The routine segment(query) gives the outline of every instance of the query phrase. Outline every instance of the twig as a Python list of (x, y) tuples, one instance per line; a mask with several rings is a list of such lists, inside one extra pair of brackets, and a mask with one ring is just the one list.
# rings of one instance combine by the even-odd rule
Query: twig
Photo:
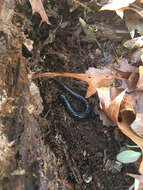
[(72, 1), (86, 9), (90, 12), (96, 13), (86, 5), (77, 0), (74, 0)]

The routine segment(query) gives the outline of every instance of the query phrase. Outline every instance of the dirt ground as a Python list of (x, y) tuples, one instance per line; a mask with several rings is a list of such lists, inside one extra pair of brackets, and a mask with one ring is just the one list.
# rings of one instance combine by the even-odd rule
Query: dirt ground
[[(44, 77), (32, 81), (40, 93), (35, 99), (31, 99), (29, 92), (25, 86), (23, 94), (17, 100), (16, 105), (23, 105), (29, 101), (35, 102), (39, 101), (37, 114), (30, 115), (26, 112), (22, 111), (19, 106), (14, 115), (3, 118), (8, 127), (6, 133), (8, 134), (10, 141), (15, 140), (19, 145), (14, 152), (15, 164), (14, 169), (21, 171), (25, 173), (7, 176), (1, 179), (1, 189), (5, 190), (14, 189), (39, 190), (50, 190), (54, 189), (69, 190), (127, 190), (133, 183), (133, 179), (126, 174), (129, 173), (137, 173), (137, 168), (133, 164), (118, 166), (116, 160), (116, 156), (125, 143), (131, 143), (130, 140), (121, 133), (116, 126), (106, 126), (103, 122), (99, 113), (99, 103), (96, 94), (88, 99), (92, 109), (89, 118), (78, 120), (69, 115), (57, 95), (61, 93), (66, 93), (73, 105), (78, 111), (83, 109), (82, 104), (71, 96), (59, 85), (51, 79)], [(47, 25), (44, 21), (42, 24), (40, 15), (36, 13), (32, 16), (32, 10), (29, 1), (17, 1), (13, 20), (13, 24), (29, 39), (33, 41), (33, 50), (29, 51), (23, 43), (22, 48), (22, 54), (25, 59), (26, 70), (30, 73), (59, 72), (84, 73), (89, 67), (102, 68), (116, 61), (114, 57), (126, 56), (126, 50), (122, 48), (122, 40), (128, 38), (128, 32), (123, 21), (113, 12), (99, 12), (97, 7), (93, 2), (85, 1), (83, 2), (93, 10), (90, 12), (85, 8), (71, 1), (65, 0), (60, 1), (56, 0), (44, 1), (43, 3), (51, 25)], [(75, 91), (84, 96), (86, 92), (87, 86), (79, 80), (59, 77), (58, 80), (67, 85)], [(86, 21), (91, 26), (98, 25), (97, 35), (98, 45), (95, 39), (91, 38), (84, 33), (79, 22), (80, 17)]]

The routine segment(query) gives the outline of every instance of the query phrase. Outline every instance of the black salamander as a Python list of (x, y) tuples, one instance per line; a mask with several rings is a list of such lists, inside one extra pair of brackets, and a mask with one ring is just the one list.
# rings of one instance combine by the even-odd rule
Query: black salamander
[(90, 106), (88, 100), (82, 96), (72, 90), (67, 86), (58, 80), (54, 78), (52, 79), (57, 82), (59, 84), (71, 95), (75, 98), (80, 100), (84, 105), (85, 106), (85, 110), (82, 112), (78, 112), (74, 110), (66, 96), (63, 94), (59, 94), (59, 99), (61, 100), (69, 114), (73, 117), (77, 119), (82, 119), (87, 118), (88, 114), (89, 115), (91, 108), (90, 110)]

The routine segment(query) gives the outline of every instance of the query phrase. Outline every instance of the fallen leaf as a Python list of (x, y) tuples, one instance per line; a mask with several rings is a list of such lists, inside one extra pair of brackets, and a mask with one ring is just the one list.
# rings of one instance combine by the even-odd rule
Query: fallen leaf
[(129, 92), (133, 91), (136, 87), (139, 77), (139, 69), (136, 67), (129, 64), (128, 63), (127, 59), (116, 59), (119, 65), (119, 67), (112, 66), (113, 69), (119, 74), (120, 74), (121, 77), (125, 79), (123, 80), (122, 78), (122, 86), (121, 84), (120, 88), (125, 88), (123, 89), (127, 88), (128, 89), (128, 93)]
[(143, 17), (143, 11), (141, 7), (140, 7), (136, 4), (132, 4), (132, 7), (128, 7), (127, 9), (135, 12), (141, 17)]
[(126, 124), (127, 122), (129, 126), (133, 121), (134, 121), (136, 116), (134, 100), (133, 100), (131, 95), (126, 93), (122, 101), (120, 108), (121, 117), (122, 119), (125, 118), (126, 120)]
[(122, 45), (125, 47), (129, 49), (140, 48), (143, 46), (143, 36), (139, 36), (141, 37), (134, 38), (130, 40), (128, 40)]
[[(112, 73), (106, 70), (96, 69), (94, 67), (94, 71), (90, 68), (89, 69), (85, 74), (63, 73), (46, 73), (38, 74), (33, 77), (33, 79), (41, 77), (55, 77), (59, 76), (66, 77), (71, 77), (76, 78), (82, 80), (87, 83), (88, 83), (88, 87), (89, 86), (86, 94), (86, 98), (88, 98), (94, 94), (96, 93), (96, 89), (106, 85), (114, 79), (117, 78), (117, 79), (121, 79), (121, 78), (117, 76), (112, 74)], [(92, 70), (92, 74), (91, 71), (91, 69)]]
[(97, 69), (93, 68), (89, 68), (86, 72), (86, 73), (90, 78), (90, 80), (88, 80), (88, 84), (89, 86), (87, 92), (86, 97), (89, 97), (93, 95), (96, 91), (96, 89), (101, 87), (105, 86), (110, 83), (113, 79), (118, 78), (120, 77), (117, 76), (112, 74), (110, 71), (106, 70)]
[(110, 0), (108, 4), (104, 5), (100, 10), (100, 11), (107, 10), (112, 10), (116, 11), (117, 14), (122, 18), (123, 18), (125, 8), (126, 9), (128, 9), (128, 6), (136, 1), (137, 0), (125, 0), (127, 1), (120, 0), (122, 1), (116, 0)]
[[(132, 4), (137, 1), (135, 0), (128, 0), (124, 1), (114, 0), (110, 0), (108, 4), (104, 5), (100, 10), (100, 11), (107, 10), (111, 10), (116, 11), (117, 15), (118, 15), (123, 19), (125, 9), (126, 10), (130, 10), (135, 12), (142, 17), (143, 17), (143, 12), (142, 8), (141, 8), (135, 4)], [(131, 36), (134, 36), (134, 33), (131, 33)]]
[(120, 0), (122, 1), (116, 0), (110, 0), (108, 4), (104, 5), (100, 10), (116, 10), (120, 9), (124, 7), (128, 7), (131, 3), (135, 2), (137, 0), (126, 0), (124, 1)]
[(129, 90), (132, 91), (135, 89), (139, 78), (139, 74), (135, 72), (132, 72), (126, 81), (125, 81)]
[(108, 114), (108, 110), (111, 102), (110, 89), (110, 87), (104, 87), (100, 88), (97, 88), (97, 91), (100, 103), (100, 108), (108, 115), (107, 112)]
[(111, 94), (110, 96), (111, 88), (112, 87), (104, 87), (100, 88), (97, 88), (98, 98), (99, 96), (100, 105), (101, 109), (105, 112), (112, 121), (116, 124), (118, 123), (118, 119), (120, 108), (121, 103), (125, 94), (125, 90), (120, 93), (112, 100), (111, 99)]
[(36, 12), (39, 13), (42, 19), (43, 22), (44, 20), (47, 24), (51, 25), (51, 23), (50, 23), (45, 11), (42, 3), (41, 0), (29, 0), (30, 3), (32, 8), (33, 14)]
[(140, 48), (136, 50), (131, 54), (130, 59), (131, 64), (135, 64), (136, 62), (136, 64), (140, 62), (141, 60), (142, 62), (143, 48)]
[(143, 35), (143, 26), (142, 17), (138, 14), (136, 12), (130, 11), (125, 11), (125, 15), (124, 13), (126, 25), (130, 33), (131, 38), (133, 38), (135, 34), (135, 30), (137, 30), (138, 33), (142, 35)]
[[(125, 110), (121, 112), (121, 122), (117, 121), (117, 125), (122, 132), (131, 139), (134, 143), (138, 145), (142, 151), (143, 153), (143, 138), (139, 136), (138, 135), (135, 130), (134, 132), (130, 126), (130, 123), (132, 126), (131, 122), (135, 122), (133, 121), (135, 118), (132, 111)], [(139, 168), (139, 172), (143, 175), (143, 158), (142, 160)], [(135, 102), (134, 98), (132, 102)], [(131, 118), (133, 119), (130, 119)]]
[[(130, 128), (130, 124), (134, 121), (135, 117), (135, 113), (133, 107), (129, 105), (125, 99), (129, 99), (125, 96), (130, 96), (125, 94), (125, 90), (120, 93), (112, 100), (111, 99), (110, 93), (111, 89), (110, 87), (102, 88), (97, 88), (98, 95), (100, 102), (100, 106), (103, 111), (107, 114), (109, 118), (113, 120), (115, 124), (119, 127), (120, 130), (140, 147), (143, 152), (143, 138), (139, 137), (136, 132), (135, 132)], [(139, 171), (142, 175), (143, 173), (143, 160), (142, 160), (139, 169)], [(120, 112), (121, 110), (121, 121), (117, 120), (119, 119)]]
[(123, 151), (117, 154), (117, 155), (116, 159), (122, 163), (126, 164), (131, 163), (133, 163), (139, 159), (142, 154), (141, 152), (137, 151), (130, 150), (127, 150)]
[[(125, 117), (122, 117), (122, 122), (118, 122), (117, 125), (122, 132), (127, 136), (136, 144), (141, 148), (141, 149), (143, 153), (143, 139), (136, 134), (130, 127), (128, 124), (128, 123)], [(139, 172), (143, 175), (143, 158), (142, 160), (139, 168)]]
[(121, 59), (116, 58), (116, 60), (119, 65), (119, 67), (112, 66), (112, 67), (116, 72), (120, 74), (120, 76), (126, 79), (128, 79), (131, 73), (134, 72), (138, 73), (138, 68), (134, 66), (132, 66), (132, 65), (128, 63), (128, 60), (124, 58), (119, 58)]

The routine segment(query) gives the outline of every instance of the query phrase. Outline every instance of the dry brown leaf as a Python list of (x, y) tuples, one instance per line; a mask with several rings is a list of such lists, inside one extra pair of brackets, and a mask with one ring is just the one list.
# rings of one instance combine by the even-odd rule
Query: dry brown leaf
[(128, 78), (132, 72), (134, 72), (138, 73), (138, 68), (134, 66), (133, 66), (130, 64), (128, 64), (128, 60), (124, 58), (119, 58), (121, 59), (116, 58), (116, 60), (119, 65), (119, 67), (112, 66), (112, 67), (116, 72), (120, 74), (120, 76), (126, 79), (128, 79)]
[[(112, 100), (111, 99), (111, 89), (110, 87), (106, 88), (105, 87), (103, 88), (97, 88), (97, 90), (100, 102), (100, 106), (103, 111), (107, 114), (109, 118), (113, 120), (116, 125), (117, 123), (117, 125), (123, 133), (136, 143), (141, 149), (143, 152), (143, 139), (137, 135), (137, 133), (133, 131), (130, 127), (130, 124), (134, 121), (135, 117), (135, 113), (134, 111), (133, 104), (130, 105), (129, 103), (131, 100), (131, 99), (130, 95), (126, 95), (125, 92), (125, 90), (120, 93)], [(143, 173), (143, 161), (142, 159), (139, 170), (142, 175)], [(121, 122), (118, 121), (120, 111), (121, 113)], [(129, 101), (128, 99), (129, 97)]]
[(143, 48), (140, 48), (136, 50), (131, 54), (130, 59), (131, 64), (135, 64), (136, 62), (136, 64), (140, 62), (141, 60), (142, 62)]
[[(131, 10), (132, 12), (130, 13), (130, 12), (126, 14), (126, 24), (130, 33), (131, 37), (133, 38), (135, 33), (135, 29), (137, 29), (140, 34), (143, 35), (143, 29), (142, 25), (143, 26), (141, 21), (139, 20), (141, 19), (136, 19), (136, 15), (134, 18), (134, 16), (130, 16), (128, 15), (133, 14), (135, 13), (132, 13), (133, 12), (137, 13), (135, 14), (137, 15), (141, 17), (142, 19), (143, 15), (143, 11), (142, 8), (141, 8), (135, 4), (132, 3), (137, 2), (137, 0), (128, 0), (124, 1), (120, 0), (122, 1), (116, 0), (110, 0), (108, 4), (104, 5), (100, 10), (100, 11), (107, 10), (112, 10), (116, 11), (117, 15), (119, 15), (123, 20), (124, 15), (124, 11), (127, 10)], [(143, 3), (141, 1), (143, 0), (138, 0), (139, 3)]]
[(137, 0), (127, 0), (123, 1), (115, 0), (111, 0), (107, 3), (109, 4), (104, 5), (100, 10), (116, 10), (120, 9), (124, 7), (128, 7), (131, 3), (135, 2)]
[(123, 13), (126, 7), (127, 7), (131, 4), (135, 2), (137, 0), (125, 0), (127, 1), (120, 0), (122, 1), (116, 0), (110, 0), (108, 4), (104, 5), (100, 10), (100, 11), (107, 10), (112, 10), (116, 11), (117, 14), (122, 18), (123, 18)]
[[(59, 76), (66, 77), (71, 77), (76, 78), (82, 80), (87, 83), (88, 83), (88, 87), (89, 86), (86, 94), (86, 98), (88, 98), (94, 94), (96, 93), (96, 89), (106, 85), (112, 80), (116, 78), (121, 79), (121, 78), (115, 75), (114, 75), (110, 72), (106, 70), (94, 69), (94, 72), (91, 68), (84, 74), (80, 74), (68, 73), (44, 73), (35, 75), (33, 78), (46, 77), (55, 77)], [(90, 71), (92, 70), (92, 72)]]
[[(100, 10), (100, 11), (107, 10), (111, 10), (116, 11), (117, 14), (123, 19), (124, 14), (125, 11), (125, 15), (126, 24), (130, 33), (132, 39), (134, 37), (135, 31), (136, 29), (142, 36), (143, 34), (143, 9), (136, 4), (139, 3), (143, 3), (143, 1), (141, 0), (128, 0), (124, 1), (114, 0), (110, 0), (108, 4), (104, 5)], [(126, 48), (126, 46), (131, 49), (131, 48), (133, 48), (128, 46), (133, 46), (132, 42), (129, 42), (124, 44)], [(142, 46), (142, 44), (139, 40), (139, 44), (136, 40), (136, 45), (133, 45), (135, 46), (143, 47)], [(125, 10), (132, 10), (130, 11), (126, 11), (126, 13)]]
[[(143, 153), (143, 139), (136, 134), (130, 127), (129, 123), (128, 122), (128, 117), (127, 119), (125, 114), (125, 117), (123, 113), (122, 115), (122, 122), (117, 122), (117, 125), (122, 132), (127, 136), (136, 144), (141, 148), (141, 149)], [(143, 158), (142, 160), (139, 168), (139, 172), (143, 175)]]
[[(118, 126), (123, 133), (127, 136), (136, 144), (140, 147), (143, 152), (143, 139), (136, 134), (130, 127), (126, 122), (126, 119), (125, 121), (119, 122), (118, 121)], [(139, 172), (143, 175), (143, 160), (142, 160), (139, 168)]]
[(128, 118), (128, 124), (131, 124), (135, 119), (136, 115), (135, 108), (135, 104), (134, 100), (131, 95), (126, 93), (121, 104), (120, 108), (121, 116), (124, 114), (124, 116), (126, 119), (127, 120)]
[(143, 20), (141, 16), (135, 12), (130, 11), (126, 11), (125, 14), (125, 19), (126, 25), (130, 33), (132, 39), (134, 37), (135, 31), (136, 30), (137, 30), (139, 34), (143, 35)]
[(103, 87), (101, 88), (97, 88), (97, 91), (100, 103), (100, 108), (106, 113), (108, 113), (108, 111), (111, 101), (110, 91), (110, 87)]
[(117, 62), (118, 62), (120, 67), (118, 68), (114, 66), (111, 67), (122, 77), (122, 86), (121, 84), (120, 88), (128, 89), (128, 92), (130, 92), (134, 90), (135, 88), (136, 90), (136, 86), (139, 78), (139, 69), (136, 67), (129, 64), (128, 65), (128, 61), (125, 59), (118, 59)]
[(32, 8), (33, 14), (36, 12), (39, 13), (42, 19), (43, 22), (44, 20), (47, 24), (51, 25), (51, 23), (50, 23), (45, 11), (42, 3), (41, 0), (29, 0), (30, 3)]
[(125, 47), (129, 49), (140, 48), (143, 46), (143, 36), (139, 36), (141, 37), (134, 38), (130, 40), (128, 40), (122, 45)]
[(128, 7), (127, 9), (135, 12), (141, 17), (143, 17), (143, 9), (137, 5), (135, 4), (133, 4), (132, 7)]
[(87, 82), (89, 86), (87, 92), (86, 97), (90, 97), (91, 96), (96, 92), (96, 88), (99, 88), (105, 86), (110, 83), (113, 79), (118, 78), (117, 76), (112, 74), (110, 71), (106, 70), (97, 69), (93, 68), (89, 68), (86, 72), (86, 73), (89, 77), (91, 79)]
[(125, 81), (129, 90), (131, 90), (131, 91), (135, 89), (139, 78), (139, 74), (135, 72), (132, 72), (127, 80)]
[(114, 121), (115, 125), (116, 123), (117, 125), (119, 112), (120, 110), (120, 106), (122, 101), (125, 94), (125, 90), (120, 93), (112, 100), (111, 99), (111, 87), (104, 87), (100, 88), (97, 88), (98, 98), (99, 96), (100, 105), (101, 109), (105, 112), (112, 121)]
[[(136, 144), (137, 144), (141, 149), (143, 153), (143, 138), (142, 138), (139, 136), (138, 135), (136, 131), (133, 131), (131, 127), (130, 128), (130, 123), (132, 126), (131, 122), (134, 120), (135, 116), (132, 110), (125, 110), (123, 111), (122, 109), (121, 116), (121, 122), (117, 122), (117, 125), (123, 133), (127, 136)], [(143, 175), (143, 158), (142, 160), (139, 168), (139, 172)], [(136, 122), (135, 122), (134, 127), (135, 125), (137, 129), (137, 126), (135, 124), (139, 124)], [(132, 103), (134, 101), (133, 99)]]

